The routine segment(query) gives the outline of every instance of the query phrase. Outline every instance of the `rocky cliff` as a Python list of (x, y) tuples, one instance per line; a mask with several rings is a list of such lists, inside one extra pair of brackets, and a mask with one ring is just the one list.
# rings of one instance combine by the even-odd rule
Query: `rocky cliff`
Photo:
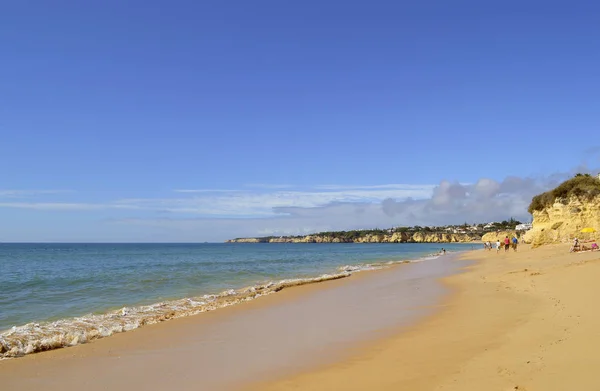
[(251, 238), (240, 238), (229, 240), (226, 243), (408, 243), (454, 243), (469, 242), (480, 239), (478, 235), (441, 233), (421, 232), (412, 233), (404, 232), (397, 232), (389, 234), (368, 234), (354, 239), (346, 240), (336, 237), (326, 235), (316, 234), (299, 237)]
[(509, 230), (507, 231), (490, 232), (485, 234), (484, 234), (481, 239), (484, 242), (489, 241), (493, 243), (494, 243), (499, 240), (503, 241), (507, 236), (512, 239), (512, 237), (516, 235), (518, 239), (521, 239), (520, 234), (513, 230)]
[[(600, 232), (600, 196), (589, 199), (572, 196), (567, 199), (558, 199), (554, 202), (540, 210), (533, 210), (533, 228), (525, 233), (524, 240), (535, 247), (545, 244), (570, 241), (576, 237), (584, 240), (589, 239), (599, 239), (598, 232)], [(597, 233), (580, 233), (582, 228), (591, 227), (595, 229)]]

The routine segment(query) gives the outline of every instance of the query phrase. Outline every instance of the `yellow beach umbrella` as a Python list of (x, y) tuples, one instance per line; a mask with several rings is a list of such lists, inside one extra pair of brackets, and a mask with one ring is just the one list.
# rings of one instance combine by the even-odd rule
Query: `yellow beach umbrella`
[(597, 230), (592, 227), (587, 227), (585, 228), (584, 228), (579, 232), (584, 233), (592, 233), (597, 232), (595, 231)]

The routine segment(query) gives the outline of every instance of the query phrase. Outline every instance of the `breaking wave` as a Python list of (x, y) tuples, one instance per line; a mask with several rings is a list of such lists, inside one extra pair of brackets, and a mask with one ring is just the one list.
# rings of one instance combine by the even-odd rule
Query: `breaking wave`
[(49, 322), (31, 323), (21, 326), (16, 326), (7, 331), (0, 334), (0, 359), (14, 358), (33, 353), (81, 344), (123, 332), (133, 330), (143, 326), (159, 323), (168, 320), (197, 314), (221, 308), (248, 301), (280, 291), (286, 288), (308, 284), (344, 278), (350, 276), (350, 272), (341, 272), (334, 274), (325, 274), (315, 278), (288, 279), (236, 290), (232, 289), (218, 294), (162, 302), (150, 305), (123, 308), (103, 314), (91, 314), (79, 317)]
[(343, 266), (338, 269), (338, 273), (326, 274), (313, 278), (287, 279), (235, 290), (231, 289), (221, 293), (161, 302), (150, 305), (125, 307), (103, 314), (93, 314), (50, 322), (30, 323), (20, 326), (16, 326), (0, 334), (0, 360), (18, 357), (33, 353), (51, 350), (85, 343), (119, 333), (136, 329), (143, 326), (197, 314), (253, 300), (291, 287), (345, 278), (356, 272), (381, 269), (398, 264), (417, 262), (437, 257), (437, 254), (410, 261), (402, 260)]
[(441, 254), (432, 254), (413, 260), (395, 260), (383, 262), (378, 262), (370, 263), (355, 265), (347, 265), (339, 267), (337, 271), (351, 273), (364, 271), (377, 270), (385, 268), (394, 265), (412, 263), (420, 262), (434, 259), (438, 258)]

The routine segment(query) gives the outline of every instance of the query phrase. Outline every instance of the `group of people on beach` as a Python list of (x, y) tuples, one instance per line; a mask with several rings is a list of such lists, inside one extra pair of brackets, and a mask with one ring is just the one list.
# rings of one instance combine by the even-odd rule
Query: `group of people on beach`
[(507, 235), (502, 243), (499, 238), (493, 245), (490, 241), (484, 242), (484, 250), (491, 251), (494, 247), (498, 254), (503, 247), (505, 252), (508, 252), (511, 247), (516, 253), (518, 244), (518, 240), (516, 236), (513, 236), (511, 240)]
[(594, 251), (599, 250), (599, 246), (598, 245), (595, 241), (591, 241), (591, 244), (589, 248), (586, 244), (584, 244), (580, 243), (579, 239), (575, 238), (572, 245), (570, 249), (570, 252), (589, 251)]

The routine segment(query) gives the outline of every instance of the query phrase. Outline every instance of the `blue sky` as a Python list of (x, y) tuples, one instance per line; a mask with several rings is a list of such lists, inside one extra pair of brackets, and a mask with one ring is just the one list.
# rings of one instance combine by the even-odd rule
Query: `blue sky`
[[(525, 215), (527, 198), (573, 172), (598, 168), (600, 26), (597, 22), (600, 6), (592, 2), (455, 1), (451, 2), (336, 1), (323, 2), (241, 1), (226, 2), (158, 1), (49, 2), (39, 1), (6, 2), (0, 6), (0, 165), (0, 241), (220, 241), (232, 236), (312, 232), (316, 230), (447, 223)], [(486, 203), (473, 208), (474, 194), (485, 194)]]

